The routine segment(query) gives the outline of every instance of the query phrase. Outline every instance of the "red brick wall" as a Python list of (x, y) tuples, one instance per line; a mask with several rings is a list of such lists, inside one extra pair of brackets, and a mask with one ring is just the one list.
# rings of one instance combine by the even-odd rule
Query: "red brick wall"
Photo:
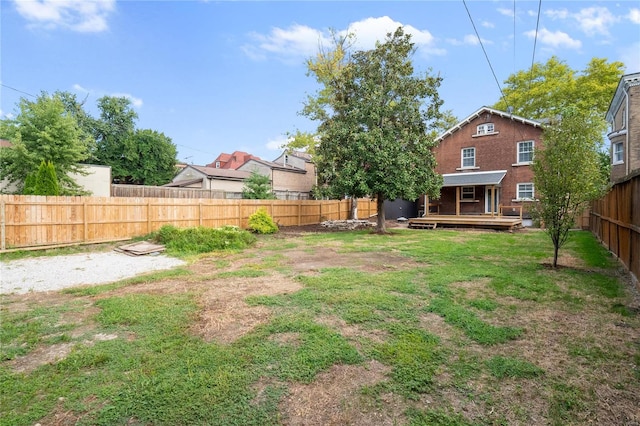
[[(507, 170), (500, 189), (500, 205), (519, 205), (523, 203), (513, 201), (517, 195), (517, 183), (533, 183), (533, 173), (529, 165), (513, 166), (517, 161), (517, 143), (522, 141), (533, 140), (535, 148), (539, 148), (541, 144), (541, 129), (506, 118), (488, 113), (484, 113), (454, 133), (446, 137), (434, 151), (438, 165), (435, 170), (440, 174), (461, 173), (461, 152), (463, 148), (475, 147), (476, 168), (465, 171), (476, 172), (503, 170)], [(474, 213), (480, 214), (485, 212), (485, 194), (484, 187), (476, 187), (476, 202), (461, 202), (461, 213), (465, 214)], [(448, 214), (455, 213), (455, 188), (442, 188), (441, 213)], [(474, 137), (478, 125), (493, 122), (495, 134)]]

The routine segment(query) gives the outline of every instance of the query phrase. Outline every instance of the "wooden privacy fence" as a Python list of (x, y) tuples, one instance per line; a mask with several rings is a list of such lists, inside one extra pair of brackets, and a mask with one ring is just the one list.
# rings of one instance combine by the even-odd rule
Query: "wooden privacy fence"
[[(188, 188), (157, 186), (134, 185), (118, 184), (112, 184), (110, 193), (111, 197), (139, 197), (162, 198), (197, 198), (230, 199), (242, 199), (242, 192), (233, 192), (215, 189)], [(275, 197), (282, 200), (309, 200), (310, 196), (309, 192), (292, 191), (284, 190), (274, 190)]]
[(593, 203), (591, 209), (590, 229), (614, 255), (616, 255), (633, 275), (637, 283), (640, 276), (640, 173), (621, 183), (617, 183), (605, 197)]
[[(314, 224), (327, 220), (348, 219), (350, 212), (350, 200), (300, 200), (296, 201), (276, 200), (235, 200), (201, 199), (100, 197), (59, 197), (12, 195), (0, 195), (0, 250), (44, 246), (115, 241), (148, 234), (167, 224), (179, 227), (191, 227), (196, 226), (217, 227), (232, 225), (247, 228), (249, 216), (262, 206), (280, 226), (296, 226)], [(376, 200), (360, 199), (358, 203), (359, 215), (365, 219), (376, 213)]]

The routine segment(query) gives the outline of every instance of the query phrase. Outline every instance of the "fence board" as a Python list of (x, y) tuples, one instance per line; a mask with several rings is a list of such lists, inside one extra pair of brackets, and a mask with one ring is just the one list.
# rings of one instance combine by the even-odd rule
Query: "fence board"
[[(247, 228), (249, 216), (261, 207), (266, 209), (279, 226), (291, 226), (316, 224), (326, 220), (347, 219), (350, 211), (350, 200), (254, 200), (198, 198), (106, 197), (56, 197), (13, 195), (0, 195), (0, 250), (81, 243), (116, 241), (148, 234), (168, 224), (178, 227), (189, 227), (198, 226), (217, 227), (232, 225)], [(361, 217), (368, 218), (375, 210), (375, 200), (361, 199), (357, 202)]]
[(640, 174), (636, 173), (624, 181), (615, 184), (605, 197), (592, 203), (591, 210), (590, 229), (602, 243), (608, 249), (620, 260), (631, 273), (637, 284), (640, 276)]

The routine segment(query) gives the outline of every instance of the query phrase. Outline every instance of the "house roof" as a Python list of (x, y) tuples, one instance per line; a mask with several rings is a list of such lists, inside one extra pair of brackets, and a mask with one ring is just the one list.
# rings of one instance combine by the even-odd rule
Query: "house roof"
[(206, 167), (215, 167), (216, 161), (221, 163), (221, 168), (227, 169), (231, 169), (235, 170), (246, 162), (250, 159), (258, 159), (260, 158), (246, 152), (240, 151), (234, 151), (232, 154), (222, 153), (211, 163), (207, 164)]
[(263, 160), (254, 158), (254, 159), (249, 160), (241, 167), (246, 168), (250, 166), (248, 166), (251, 162), (255, 162), (270, 168), (271, 169), (286, 171), (296, 173), (307, 173), (306, 170), (301, 169), (290, 165), (285, 165), (278, 163)]
[(227, 169), (223, 169), (203, 166), (190, 165), (186, 168), (192, 168), (204, 174), (209, 178), (213, 178), (229, 180), (243, 180), (249, 177), (250, 173), (243, 171)]
[(507, 170), (499, 170), (497, 171), (475, 172), (455, 173), (442, 175), (444, 180), (443, 187), (470, 186), (496, 185), (500, 184), (506, 174)]
[(535, 127), (542, 127), (542, 123), (538, 121), (528, 119), (506, 112), (483, 106), (467, 117), (440, 135), (436, 140), (439, 142), (459, 130), (484, 113), (488, 113), (512, 120)]
[(12, 143), (8, 140), (2, 139), (0, 139), (0, 147), (12, 147)]
[(615, 93), (612, 99), (606, 114), (606, 121), (612, 121), (615, 114), (618, 109), (621, 102), (622, 102), (624, 93), (629, 87), (633, 86), (640, 85), (640, 72), (637, 73), (629, 74), (622, 76), (620, 80)]
[(204, 178), (193, 178), (195, 179), (184, 180), (175, 182), (171, 182), (167, 184), (162, 185), (162, 186), (167, 187), (185, 187), (191, 185), (195, 183), (202, 183), (202, 182)]

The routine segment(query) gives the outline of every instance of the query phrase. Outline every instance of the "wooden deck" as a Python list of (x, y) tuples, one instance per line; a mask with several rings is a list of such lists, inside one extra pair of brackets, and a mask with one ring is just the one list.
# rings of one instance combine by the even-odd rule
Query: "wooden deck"
[(507, 230), (511, 231), (518, 228), (522, 227), (522, 219), (519, 217), (479, 215), (431, 215), (422, 217), (412, 218), (408, 220), (408, 227), (413, 228), (434, 229), (440, 227), (479, 228), (488, 229)]

